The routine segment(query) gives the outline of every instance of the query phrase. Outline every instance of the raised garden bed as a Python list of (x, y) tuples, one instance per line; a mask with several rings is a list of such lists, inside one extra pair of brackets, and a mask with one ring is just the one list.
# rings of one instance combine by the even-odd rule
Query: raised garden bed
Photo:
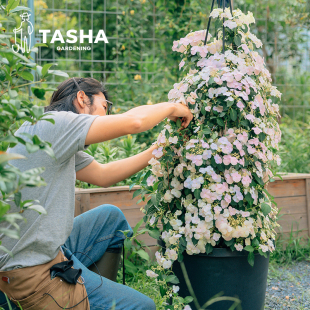
[[(281, 216), (279, 223), (281, 227), (280, 231), (287, 237), (290, 233), (293, 224), (293, 231), (299, 230), (301, 235), (305, 235), (309, 236), (310, 218), (310, 174), (300, 174), (290, 173), (282, 176), (283, 180), (276, 178), (276, 182), (269, 183), (267, 190), (274, 196), (279, 208)], [(143, 215), (140, 209), (145, 204), (141, 201), (137, 206), (138, 197), (132, 199), (133, 192), (141, 187), (135, 186), (130, 192), (128, 186), (119, 186), (119, 187), (84, 189), (75, 188), (75, 216), (94, 208), (102, 204), (111, 204), (115, 205), (121, 209), (125, 215), (132, 228), (142, 219)], [(157, 246), (154, 239), (145, 234), (141, 236), (141, 240), (145, 241), (146, 245), (153, 247)]]

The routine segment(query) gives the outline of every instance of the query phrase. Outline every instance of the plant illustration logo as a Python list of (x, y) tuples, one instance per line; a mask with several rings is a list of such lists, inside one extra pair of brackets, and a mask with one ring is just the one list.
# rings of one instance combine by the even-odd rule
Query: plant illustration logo
[[(29, 18), (31, 14), (28, 13), (24, 13), (20, 15), (22, 19), (21, 24), (19, 28), (14, 28), (13, 31), (15, 35), (15, 44), (12, 45), (12, 50), (16, 53), (18, 53), (20, 49), (23, 54), (25, 51), (29, 53), (31, 48), (31, 34), (33, 33), (34, 29), (34, 28), (32, 24), (29, 20)], [(17, 41), (17, 35), (20, 34), (20, 38), (21, 46)]]

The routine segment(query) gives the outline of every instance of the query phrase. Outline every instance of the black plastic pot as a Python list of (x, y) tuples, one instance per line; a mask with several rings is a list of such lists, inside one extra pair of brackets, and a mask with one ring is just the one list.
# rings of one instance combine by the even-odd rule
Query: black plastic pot
[[(238, 297), (241, 301), (242, 310), (263, 310), (264, 308), (269, 260), (258, 253), (255, 256), (254, 267), (251, 267), (247, 260), (248, 252), (244, 251), (240, 252), (224, 248), (214, 248), (212, 254), (201, 254), (189, 255), (185, 252), (183, 253), (184, 259), (183, 259), (192, 287), (200, 305), (201, 306), (215, 295), (223, 291), (223, 296)], [(173, 271), (180, 281), (179, 286), (180, 288), (179, 295), (183, 297), (190, 296), (179, 262), (175, 261), (173, 264)], [(227, 310), (233, 305), (234, 301), (219, 301), (208, 307), (208, 309), (217, 310)], [(192, 301), (190, 305), (192, 309), (197, 309)], [(164, 245), (160, 240), (159, 245)]]

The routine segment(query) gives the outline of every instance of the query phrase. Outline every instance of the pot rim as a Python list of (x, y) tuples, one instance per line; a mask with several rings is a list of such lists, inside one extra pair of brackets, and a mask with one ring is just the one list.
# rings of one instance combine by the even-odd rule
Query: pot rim
[[(210, 253), (209, 254), (205, 253), (193, 254), (192, 255), (188, 254), (185, 250), (182, 254), (184, 257), (184, 255), (189, 256), (193, 256), (220, 257), (232, 257), (243, 256), (247, 256), (250, 252), (244, 250), (240, 251), (234, 250), (236, 251), (233, 251), (229, 248), (213, 248), (213, 251)], [(165, 244), (163, 240), (162, 239), (158, 239), (157, 242), (160, 247), (165, 248)], [(258, 251), (254, 251), (254, 256), (259, 255), (261, 256), (259, 252)], [(266, 252), (268, 257), (269, 257), (270, 251)]]

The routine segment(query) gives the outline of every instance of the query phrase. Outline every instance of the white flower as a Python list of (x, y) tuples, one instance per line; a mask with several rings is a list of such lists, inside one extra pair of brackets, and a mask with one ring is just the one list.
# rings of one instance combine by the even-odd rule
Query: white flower
[(150, 220), (151, 221), (149, 221), (151, 226), (155, 223), (156, 217), (154, 216), (152, 216)]
[(176, 136), (172, 137), (169, 137), (169, 142), (175, 144), (178, 142), (178, 137)]
[(147, 276), (154, 278), (158, 277), (158, 274), (157, 274), (151, 270), (147, 270), (146, 272)]
[(179, 286), (177, 286), (173, 285), (173, 289), (172, 287), (174, 293), (177, 293), (179, 290), (180, 289)]
[(236, 244), (234, 245), (237, 251), (242, 251), (243, 247), (241, 244)]
[(169, 269), (170, 268), (172, 264), (171, 260), (164, 260), (163, 264), (162, 265), (164, 269)]
[(224, 23), (224, 26), (229, 28), (232, 29), (236, 28), (237, 26), (236, 22), (234, 22), (230, 20), (226, 20)]
[(171, 190), (171, 194), (178, 198), (182, 197), (181, 196), (181, 191), (174, 188), (174, 189)]
[(172, 195), (170, 190), (167, 190), (163, 198), (165, 202), (171, 202), (174, 196)]

